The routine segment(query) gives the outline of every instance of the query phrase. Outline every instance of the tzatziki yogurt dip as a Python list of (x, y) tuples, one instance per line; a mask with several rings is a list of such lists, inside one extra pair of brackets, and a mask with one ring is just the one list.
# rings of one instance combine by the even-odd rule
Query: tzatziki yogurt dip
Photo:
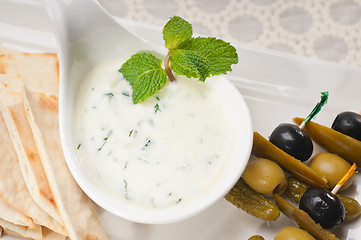
[(176, 75), (176, 82), (168, 82), (158, 93), (139, 104), (132, 104), (132, 88), (118, 70), (123, 62), (116, 60), (95, 67), (87, 76), (80, 87), (75, 108), (74, 136), (78, 155), (87, 175), (99, 186), (117, 199), (139, 206), (147, 208), (164, 208), (192, 200), (209, 189), (217, 180), (224, 170), (233, 151), (235, 134), (233, 129), (234, 123), (232, 117), (232, 103), (228, 103), (226, 93), (222, 88), (213, 87), (208, 83), (215, 79), (210, 78), (204, 83), (197, 80)]

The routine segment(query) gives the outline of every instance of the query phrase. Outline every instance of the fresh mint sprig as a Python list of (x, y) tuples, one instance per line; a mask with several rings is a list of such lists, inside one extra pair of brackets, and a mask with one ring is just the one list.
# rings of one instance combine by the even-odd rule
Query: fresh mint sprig
[(214, 75), (225, 74), (232, 70), (230, 65), (238, 63), (238, 56), (235, 48), (231, 45), (223, 40), (210, 37), (192, 37), (193, 34), (192, 25), (180, 17), (176, 16), (170, 19), (163, 29), (163, 38), (168, 52), (164, 64), (164, 70), (161, 65), (162, 61), (150, 53), (139, 53), (132, 55), (130, 59), (125, 62), (119, 70), (130, 84), (133, 90), (132, 99), (134, 104), (141, 102), (159, 91), (165, 85), (167, 78), (171, 81), (175, 81), (174, 72), (180, 75), (184, 75), (189, 78), (197, 78), (204, 83), (206, 78)]

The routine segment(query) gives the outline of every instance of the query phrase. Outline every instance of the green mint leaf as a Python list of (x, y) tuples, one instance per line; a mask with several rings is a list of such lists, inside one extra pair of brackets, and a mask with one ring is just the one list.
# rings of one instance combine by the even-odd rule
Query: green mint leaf
[(132, 87), (133, 91), (132, 98), (134, 104), (141, 102), (159, 91), (165, 84), (167, 79), (167, 75), (161, 66), (162, 61), (149, 53), (139, 53), (131, 56), (131, 58), (125, 62), (119, 70), (123, 75), (125, 79), (129, 82)]
[(170, 52), (171, 60), (171, 67), (173, 71), (177, 73), (177, 74), (184, 75), (189, 78), (191, 77), (196, 78), (200, 79), (199, 80), (204, 82), (207, 76), (209, 76), (209, 71), (203, 57), (198, 54), (197, 52), (188, 50), (180, 49), (175, 49), (177, 50), (173, 50)]
[(210, 75), (214, 75), (225, 74), (230, 71), (232, 71), (231, 66), (233, 64), (238, 64), (238, 56), (235, 48), (231, 45), (223, 40), (210, 37), (208, 38), (200, 37), (196, 37), (198, 38), (193, 38), (183, 44), (179, 47), (186, 50), (194, 51), (203, 58), (203, 60), (207, 67)]
[(167, 78), (167, 75), (163, 69), (159, 69), (155, 70), (151, 70), (141, 75), (138, 79), (133, 86), (133, 93), (132, 97), (133, 103), (135, 103), (136, 104), (145, 100), (149, 97), (156, 93), (163, 87), (166, 82)]
[(182, 43), (191, 38), (193, 33), (192, 29), (192, 25), (180, 17), (176, 16), (173, 16), (167, 23), (164, 27), (163, 32), (163, 38), (165, 42), (165, 45), (167, 49), (175, 49)]
[(126, 61), (119, 70), (123, 75), (126, 80), (132, 85), (136, 81), (139, 76), (148, 71), (152, 69), (161, 69), (161, 60), (156, 58), (152, 54), (148, 53), (138, 53), (133, 55), (132, 54), (131, 58)]

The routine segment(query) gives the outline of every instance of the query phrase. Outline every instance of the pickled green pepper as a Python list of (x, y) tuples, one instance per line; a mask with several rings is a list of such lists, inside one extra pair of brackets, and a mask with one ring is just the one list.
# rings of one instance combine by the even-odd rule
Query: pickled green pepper
[[(330, 152), (338, 155), (346, 160), (351, 163), (355, 163), (359, 166), (361, 166), (361, 142), (355, 139), (344, 134), (327, 127), (311, 121), (303, 129), (309, 134), (312, 139), (325, 149)], [(297, 124), (300, 124), (305, 119), (296, 117), (292, 120)]]
[(272, 160), (276, 162), (284, 169), (296, 177), (314, 186), (325, 188), (328, 188), (327, 182), (320, 176), (309, 167), (305, 164), (289, 155), (280, 149), (263, 137), (257, 132), (254, 132), (253, 145), (252, 154), (258, 157), (263, 157)]

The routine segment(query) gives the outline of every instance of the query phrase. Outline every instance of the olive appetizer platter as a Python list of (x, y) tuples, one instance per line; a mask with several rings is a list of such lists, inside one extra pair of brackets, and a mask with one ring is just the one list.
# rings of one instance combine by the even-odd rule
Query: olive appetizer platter
[[(280, 123), (270, 134), (268, 139), (257, 132), (254, 133), (253, 156), (250, 160), (242, 178), (226, 197), (228, 201), (252, 215), (266, 221), (278, 221), (281, 212), (296, 223), (300, 228), (305, 229), (314, 236), (303, 236), (307, 233), (297, 228), (286, 227), (278, 232), (274, 239), (288, 239), (292, 234), (300, 237), (291, 239), (347, 239), (343, 228), (356, 223), (361, 211), (361, 206), (358, 201), (357, 186), (359, 180), (354, 181), (355, 177), (356, 164), (360, 164), (361, 157), (360, 153), (361, 145), (359, 132), (361, 128), (361, 114), (354, 112), (343, 112), (338, 114), (331, 126), (327, 127), (311, 121), (327, 101), (328, 92), (323, 92), (320, 101), (306, 118), (293, 118), (294, 123)], [(263, 239), (258, 234), (249, 239)], [(347, 195), (336, 194), (340, 190)], [(273, 196), (274, 204), (267, 196)], [(280, 167), (287, 172), (288, 178)], [(317, 148), (314, 152), (313, 145)], [(281, 197), (282, 192), (286, 196)]]
[[(312, 121), (312, 124), (320, 124), (330, 129), (337, 114), (348, 111), (359, 113), (361, 109), (361, 69), (292, 55), (269, 50), (254, 48), (234, 43), (237, 48), (239, 62), (228, 77), (245, 98), (251, 112), (256, 139), (268, 142), (274, 129), (281, 124), (300, 124), (301, 118), (306, 118), (320, 98), (320, 93), (328, 91), (329, 95), (327, 103)], [(274, 197), (273, 191), (265, 190), (263, 197), (271, 202), (271, 212), (260, 211), (265, 220), (253, 216), (233, 205), (225, 199), (219, 201), (208, 209), (189, 219), (175, 223), (163, 225), (150, 225), (133, 223), (112, 215), (99, 207), (98, 215), (111, 240), (151, 240), (180, 239), (215, 240), (221, 239), (230, 240), (248, 239), (252, 236), (259, 235), (268, 240), (284, 240), (290, 235), (301, 235), (305, 240), (313, 239), (310, 234), (300, 231), (297, 222), (286, 215), (296, 216), (305, 221), (304, 225), (309, 225), (309, 218), (303, 216), (303, 212), (298, 211), (299, 202), (309, 184), (285, 170), (272, 160), (258, 160), (262, 166), (270, 165), (277, 172), (279, 187), (275, 193), (283, 193)], [(0, 0), (0, 39), (0, 44), (30, 52), (56, 52), (56, 43), (48, 17), (39, 0), (24, 0), (10, 1)], [(361, 239), (361, 216), (357, 216), (357, 209), (347, 213), (341, 225), (327, 229), (340, 240), (352, 240)], [(118, 18), (119, 22), (130, 31), (155, 44), (162, 44), (161, 28), (148, 24), (142, 24)], [(355, 206), (353, 200), (361, 202), (361, 173), (357, 173), (347, 188), (337, 193), (338, 198), (349, 206)], [(327, 153), (332, 150), (327, 150), (314, 140), (310, 133), (313, 148), (310, 158), (304, 161), (293, 162), (295, 169), (302, 163), (310, 166), (311, 162), (320, 153)], [(325, 188), (325, 181), (312, 171), (310, 180)], [(8, 240), (17, 239), (9, 236), (2, 236), (1, 239)], [(339, 176), (332, 180), (332, 185), (337, 184)], [(253, 173), (249, 175), (250, 182), (254, 181)], [(324, 169), (316, 166), (321, 164), (314, 161), (315, 168)], [(278, 205), (282, 207), (273, 208)], [(330, 178), (327, 184), (331, 183)], [(254, 160), (255, 156), (250, 157)]]

